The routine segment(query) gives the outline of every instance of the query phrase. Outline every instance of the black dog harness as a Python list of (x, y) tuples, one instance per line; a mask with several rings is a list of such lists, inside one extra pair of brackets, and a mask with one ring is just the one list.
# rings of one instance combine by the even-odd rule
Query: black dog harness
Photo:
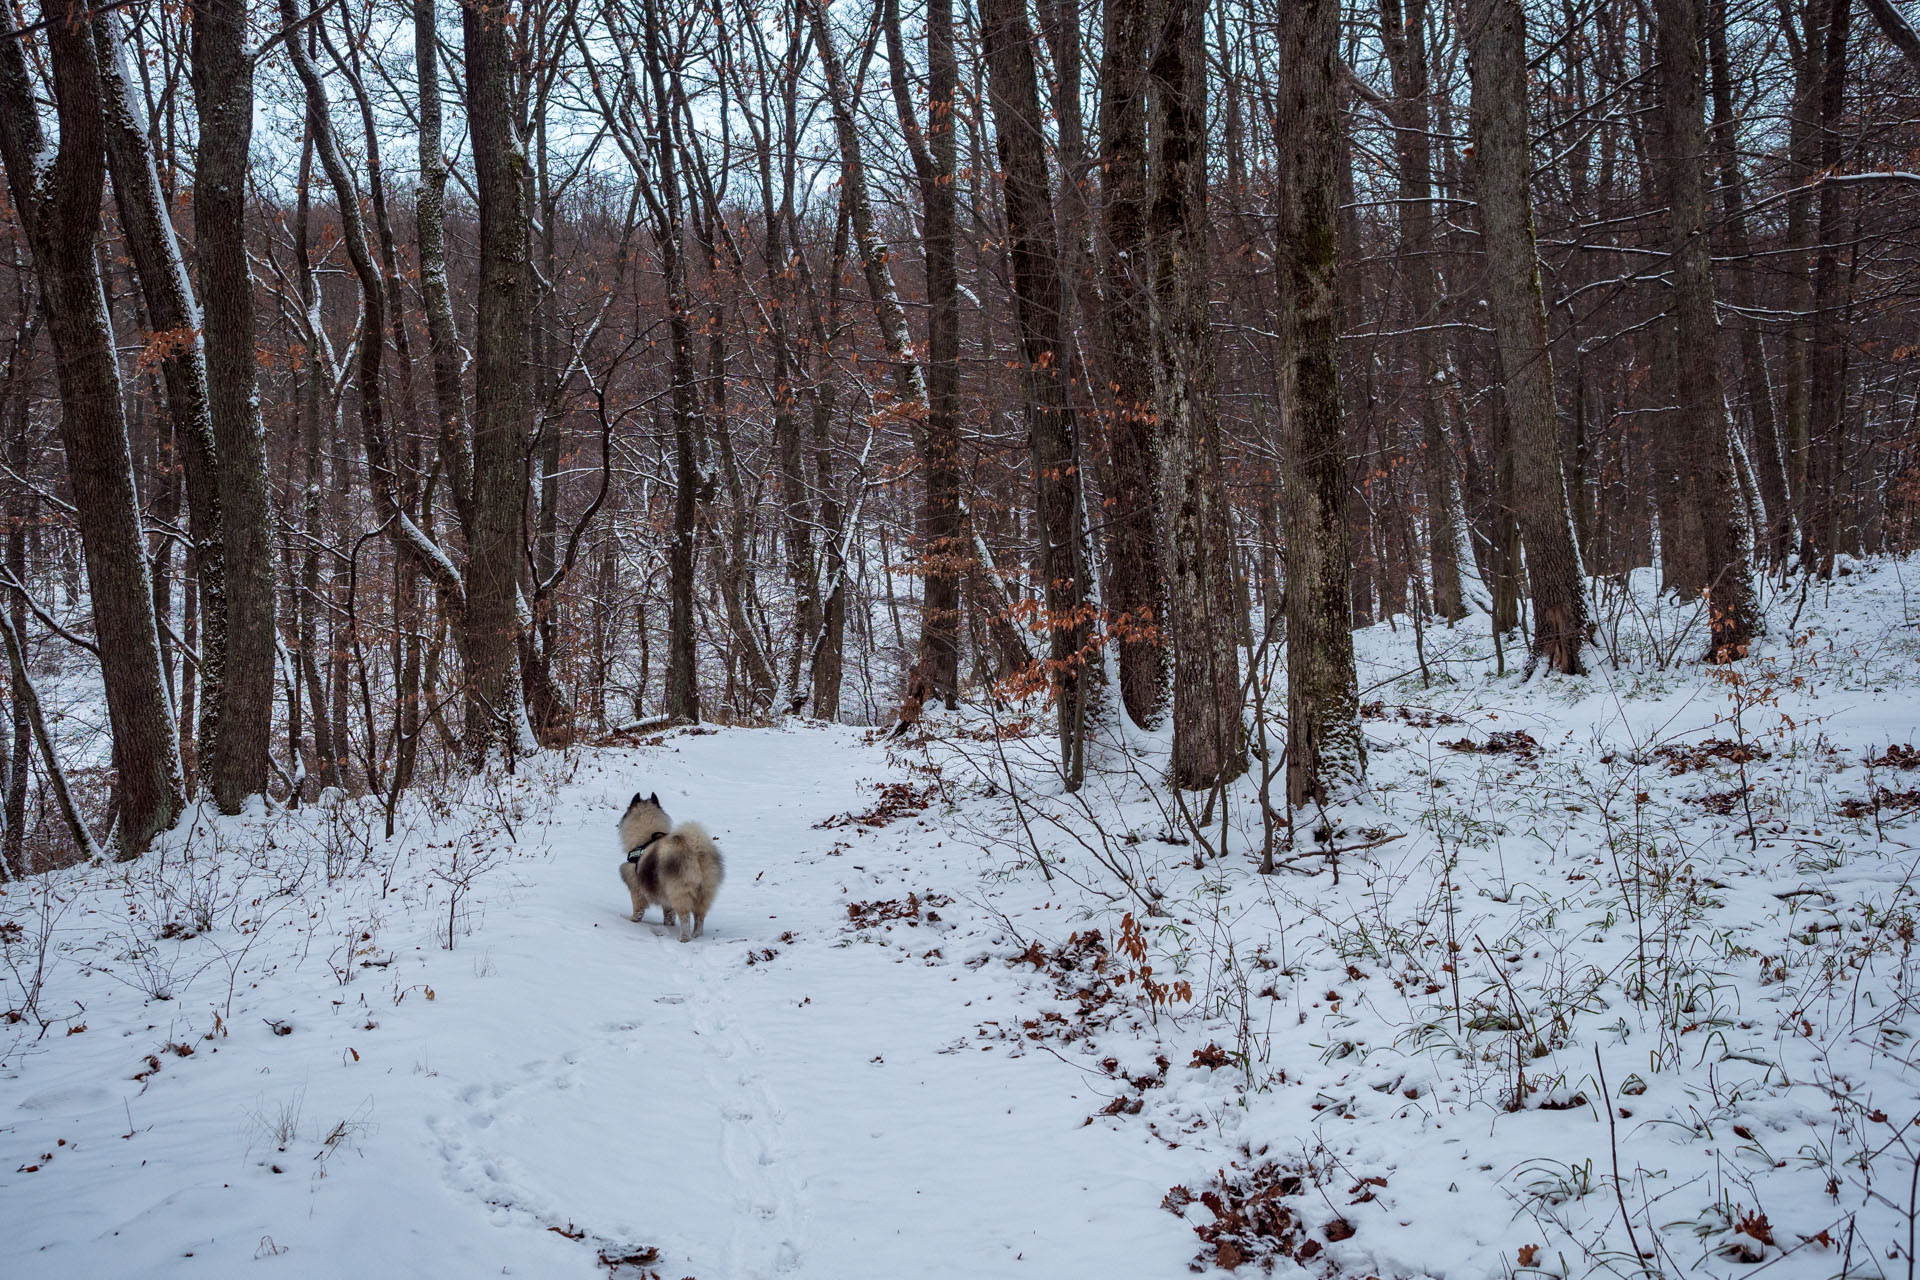
[(670, 833), (665, 830), (657, 832), (650, 836), (626, 856), (626, 862), (631, 863), (638, 863), (648, 848)]

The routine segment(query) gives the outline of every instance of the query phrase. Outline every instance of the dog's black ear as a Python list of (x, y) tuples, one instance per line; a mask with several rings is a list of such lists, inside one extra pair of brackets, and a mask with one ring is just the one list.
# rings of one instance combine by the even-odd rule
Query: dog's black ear
[(649, 803), (654, 805), (657, 807), (659, 803), (657, 792), (654, 792), (649, 798)]
[(637, 791), (631, 799), (629, 808), (640, 806), (643, 802), (643, 798)]

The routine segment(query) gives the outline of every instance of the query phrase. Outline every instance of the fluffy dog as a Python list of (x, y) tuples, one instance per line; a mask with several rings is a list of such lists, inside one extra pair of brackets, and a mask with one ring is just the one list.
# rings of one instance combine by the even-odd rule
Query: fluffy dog
[(673, 824), (659, 803), (657, 793), (644, 798), (636, 792), (618, 827), (625, 858), (619, 872), (632, 897), (632, 920), (639, 922), (650, 903), (660, 903), (666, 925), (677, 924), (682, 943), (703, 935), (705, 919), (725, 873), (722, 855), (708, 833), (695, 822)]

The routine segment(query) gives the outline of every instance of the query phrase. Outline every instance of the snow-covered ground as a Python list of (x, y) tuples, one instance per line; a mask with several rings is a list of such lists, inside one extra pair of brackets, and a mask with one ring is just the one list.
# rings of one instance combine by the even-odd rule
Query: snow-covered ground
[[(372, 802), (202, 822), (130, 867), (82, 868), (5, 888), (0, 1038), (0, 1273), (8, 1276), (319, 1275), (1152, 1277), (1220, 1266), (1356, 1276), (1910, 1274), (1920, 1113), (1914, 942), (1920, 758), (1890, 747), (1920, 741), (1920, 566), (1867, 564), (1832, 586), (1772, 601), (1769, 635), (1733, 680), (1685, 660), (1702, 646), (1697, 618), (1640, 593), (1602, 599), (1603, 629), (1619, 659), (1584, 682), (1496, 674), (1482, 622), (1425, 632), (1426, 681), (1406, 624), (1361, 632), (1370, 790), (1338, 818), (1337, 860), (1312, 855), (1311, 814), (1275, 876), (1261, 877), (1257, 768), (1210, 815), (1207, 859), (1158, 778), (1163, 741), (1108, 744), (1078, 797), (1051, 780), (1041, 725), (970, 710), (903, 744), (819, 725), (679, 731), (631, 749), (586, 750), (408, 801), (391, 841)], [(730, 865), (705, 938), (683, 947), (659, 921), (628, 922), (612, 825), (635, 788), (714, 831)]]
[[(291, 1275), (605, 1275), (602, 1259), (643, 1258), (668, 1277), (1130, 1274), (1179, 1268), (1187, 1253), (1176, 1224), (1151, 1210), (1183, 1167), (1142, 1131), (1083, 1126), (1099, 1099), (1075, 1071), (1053, 1058), (1019, 1061), (973, 1044), (977, 1021), (1016, 1001), (1025, 983), (931, 905), (910, 919), (853, 928), (848, 906), (973, 885), (978, 854), (910, 819), (878, 832), (820, 822), (871, 810), (889, 766), (856, 730), (808, 727), (676, 734), (657, 747), (591, 753), (415, 816), (388, 893), (378, 814), (209, 824), (221, 834), (123, 868), (80, 871), (8, 891), (9, 955), (27, 964), (44, 902), (52, 936), (39, 1015), (9, 1028), (0, 1095), (0, 1274), (11, 1276), (231, 1275), (255, 1258)], [(704, 820), (729, 856), (729, 876), (703, 939), (683, 947), (659, 921), (628, 922), (612, 826), (633, 789), (658, 790), (674, 815)], [(479, 871), (447, 934), (456, 853)], [(212, 899), (212, 928), (183, 938), (194, 926), (194, 904)], [(326, 886), (328, 843), (345, 872)]]

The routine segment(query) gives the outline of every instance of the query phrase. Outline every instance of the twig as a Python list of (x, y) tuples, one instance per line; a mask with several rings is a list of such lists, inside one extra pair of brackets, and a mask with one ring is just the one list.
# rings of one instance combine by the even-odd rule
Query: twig
[(1598, 1074), (1603, 1107), (1609, 1126), (1610, 1153), (1616, 1199), (1622, 1214), (1630, 1245), (1634, 1251), (1636, 1262), (1644, 1272), (1643, 1262), (1646, 1255), (1641, 1251), (1624, 1196), (1619, 1166), (1617, 1129), (1611, 1093), (1607, 1085), (1600, 1053), (1597, 1045), (1595, 1049), (1596, 1069)]
[(99, 654), (98, 646), (93, 642), (76, 634), (60, 624), (34, 597), (25, 585), (19, 581), (9, 569), (0, 569), (0, 585), (18, 594), (28, 609), (42, 625), (59, 637), (98, 658)]
[(1287, 863), (1311, 857), (1335, 857), (1344, 853), (1370, 850), (1403, 838), (1408, 833), (1399, 832), (1371, 841), (1332, 848), (1306, 850), (1276, 861)]

